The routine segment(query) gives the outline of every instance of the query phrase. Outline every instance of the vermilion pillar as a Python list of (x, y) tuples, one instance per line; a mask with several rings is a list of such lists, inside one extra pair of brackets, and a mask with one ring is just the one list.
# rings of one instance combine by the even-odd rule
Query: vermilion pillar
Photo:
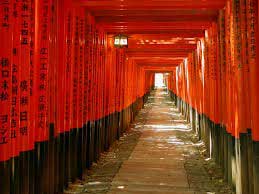
[(259, 70), (257, 60), (258, 49), (257, 45), (258, 31), (258, 9), (257, 11), (258, 6), (258, 2), (254, 0), (249, 0), (247, 1), (248, 9), (248, 25), (247, 34), (249, 46), (248, 47), (248, 54), (249, 62), (250, 76), (251, 102), (252, 124), (252, 130), (253, 138), (255, 141), (259, 141), (259, 127), (258, 123), (259, 115), (259, 109), (256, 107), (259, 107), (259, 100), (258, 102), (259, 94), (258, 76)]

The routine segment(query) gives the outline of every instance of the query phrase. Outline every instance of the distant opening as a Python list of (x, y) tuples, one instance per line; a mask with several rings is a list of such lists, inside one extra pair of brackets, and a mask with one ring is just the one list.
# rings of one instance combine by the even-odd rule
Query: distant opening
[(155, 76), (155, 87), (158, 88), (165, 88), (166, 86), (165, 79), (163, 78), (165, 78), (163, 73), (156, 73)]

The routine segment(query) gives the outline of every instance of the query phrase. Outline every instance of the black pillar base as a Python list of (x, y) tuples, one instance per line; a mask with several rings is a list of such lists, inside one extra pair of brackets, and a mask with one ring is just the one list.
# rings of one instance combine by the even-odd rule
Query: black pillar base
[(10, 184), (11, 184), (10, 180), (9, 176), (10, 178), (11, 166), (11, 162), (9, 159), (8, 161), (0, 162), (0, 182), (1, 194), (10, 194)]
[(254, 140), (253, 145), (253, 172), (254, 188), (254, 192), (255, 194), (259, 193), (259, 142), (255, 142)]

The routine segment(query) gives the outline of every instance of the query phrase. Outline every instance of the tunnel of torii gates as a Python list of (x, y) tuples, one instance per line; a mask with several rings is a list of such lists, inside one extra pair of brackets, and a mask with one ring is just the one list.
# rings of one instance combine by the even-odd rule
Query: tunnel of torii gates
[[(61, 192), (69, 183), (82, 176), (83, 171), (99, 158), (101, 152), (106, 151), (112, 143), (122, 135), (143, 105), (154, 86), (154, 72), (167, 72), (167, 81), (171, 96), (180, 110), (192, 124), (193, 129), (206, 144), (211, 155), (222, 168), (226, 179), (238, 193), (259, 193), (259, 77), (258, 52), (258, 0), (218, 0), (212, 1), (198, 0), (56, 0), (0, 0), (0, 194), (49, 194)], [(116, 34), (128, 35), (128, 48), (115, 48), (113, 39)]]

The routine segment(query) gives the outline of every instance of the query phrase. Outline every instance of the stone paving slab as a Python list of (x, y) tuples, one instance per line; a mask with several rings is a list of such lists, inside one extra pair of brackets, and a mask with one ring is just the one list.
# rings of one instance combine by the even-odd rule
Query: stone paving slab
[[(159, 96), (155, 98), (153, 106), (149, 112), (144, 125), (141, 129), (142, 134), (139, 141), (128, 160), (122, 165), (118, 173), (113, 180), (111, 189), (109, 193), (119, 193), (122, 191), (126, 193), (190, 193), (194, 193), (190, 190), (184, 163), (184, 152), (179, 148), (183, 145), (178, 143), (181, 141), (176, 138), (177, 131), (173, 129), (180, 127), (172, 122), (172, 114), (168, 114), (169, 110), (171, 103), (159, 103), (166, 98), (159, 97), (161, 93), (155, 93)], [(186, 124), (182, 126), (187, 129)], [(151, 170), (155, 168), (160, 170)]]

